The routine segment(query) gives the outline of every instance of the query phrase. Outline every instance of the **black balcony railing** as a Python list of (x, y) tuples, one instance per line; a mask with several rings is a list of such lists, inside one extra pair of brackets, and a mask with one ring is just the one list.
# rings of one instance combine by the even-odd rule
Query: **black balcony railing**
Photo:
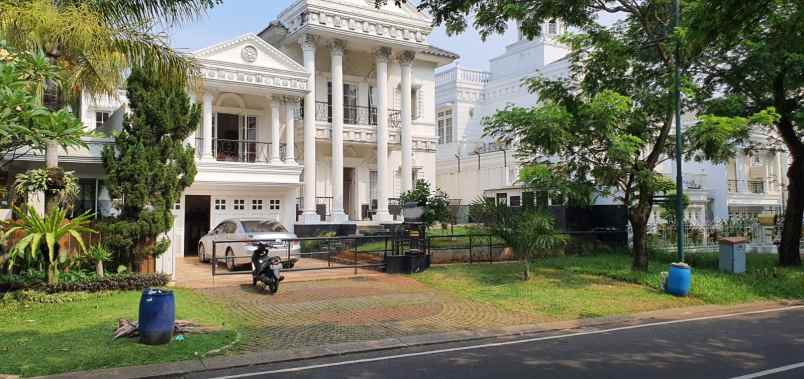
[[(212, 156), (217, 161), (240, 162), (254, 163), (261, 162), (270, 162), (271, 158), (271, 143), (248, 140), (216, 139), (212, 139)], [(196, 138), (196, 152), (197, 156), (201, 157), (203, 153), (203, 138)], [(286, 160), (286, 143), (281, 143), (279, 147), (279, 154), (282, 161)]]
[[(377, 126), (378, 113), (376, 107), (371, 107), (352, 105), (344, 105), (344, 109), (343, 118), (344, 124), (355, 125), (366, 125)], [(332, 122), (332, 105), (327, 102), (316, 102), (316, 121), (327, 122)], [(394, 109), (388, 109), (388, 126), (394, 128), (399, 128), (401, 120), (401, 111)]]

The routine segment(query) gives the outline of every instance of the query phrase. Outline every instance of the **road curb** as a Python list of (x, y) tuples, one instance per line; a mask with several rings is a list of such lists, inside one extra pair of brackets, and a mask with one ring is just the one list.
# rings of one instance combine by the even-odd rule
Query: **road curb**
[(746, 312), (767, 310), (804, 305), (802, 301), (784, 301), (782, 302), (764, 302), (730, 306), (719, 306), (707, 305), (683, 308), (675, 308), (632, 315), (556, 322), (542, 324), (517, 326), (473, 331), (459, 331), (390, 338), (378, 340), (334, 344), (307, 348), (270, 351), (228, 356), (219, 356), (201, 359), (159, 364), (73, 372), (37, 378), (66, 379), (122, 378), (126, 379), (169, 378), (203, 371), (245, 367), (275, 363), (283, 363), (304, 360), (403, 348), (501, 338), (513, 338), (563, 332), (587, 331), (615, 326), (620, 327), (666, 321), (679, 320)]

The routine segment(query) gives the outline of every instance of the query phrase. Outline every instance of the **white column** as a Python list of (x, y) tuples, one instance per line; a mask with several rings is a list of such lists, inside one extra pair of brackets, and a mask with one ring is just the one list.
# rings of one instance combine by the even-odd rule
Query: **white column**
[(212, 134), (213, 112), (212, 105), (213, 99), (213, 95), (209, 93), (203, 95), (203, 118), (202, 122), (203, 134), (203, 151), (202, 160), (214, 160), (213, 153), (213, 138)]
[(332, 111), (331, 134), (332, 157), (331, 176), (333, 199), (332, 222), (337, 223), (343, 223), (348, 222), (348, 217), (345, 213), (343, 207), (344, 202), (343, 187), (343, 71), (343, 58), (345, 43), (340, 40), (333, 40), (330, 46), (331, 60), (332, 90)]
[(316, 170), (315, 119), (315, 41), (312, 35), (305, 35), (300, 41), (303, 52), (303, 62), (305, 69), (309, 75), (308, 84), (308, 92), (305, 96), (304, 103), (304, 183), (302, 223), (307, 224), (320, 223), (320, 218), (316, 213), (315, 203), (316, 189)]
[(412, 100), (411, 95), (412, 85), (411, 81), (412, 69), (412, 65), (415, 54), (410, 51), (404, 51), (399, 57), (401, 72), (401, 150), (402, 157), (401, 176), (401, 192), (409, 191), (413, 188), (412, 177), (412, 137), (411, 133), (412, 113)]
[[(196, 140), (197, 132), (197, 126), (195, 131), (191, 132), (185, 140), (185, 144), (196, 149), (196, 153), (198, 154), (199, 145)], [(197, 98), (195, 94), (189, 94), (189, 101), (191, 106), (196, 104), (197, 102)]]
[(295, 120), (295, 109), (298, 103), (298, 99), (294, 97), (285, 97), (286, 111), (286, 134), (285, 138), (286, 146), (286, 158), (285, 163), (291, 165), (295, 165), (295, 148), (294, 144), (295, 134), (294, 126)]
[(376, 139), (377, 143), (377, 209), (373, 220), (383, 222), (390, 222), (392, 218), (388, 210), (388, 177), (389, 173), (388, 168), (388, 152), (387, 148), (388, 134), (388, 65), (391, 53), (390, 48), (381, 48), (376, 51), (376, 84), (375, 89), (377, 96), (377, 135)]
[(735, 172), (736, 188), (739, 193), (747, 192), (748, 186), (746, 180), (746, 166), (745, 161), (746, 155), (738, 150), (735, 155)]
[(277, 97), (271, 97), (271, 134), (270, 157), (270, 164), (281, 164), (280, 153), (280, 143), (281, 139), (280, 132), (280, 123), (279, 118), (281, 103), (281, 98)]

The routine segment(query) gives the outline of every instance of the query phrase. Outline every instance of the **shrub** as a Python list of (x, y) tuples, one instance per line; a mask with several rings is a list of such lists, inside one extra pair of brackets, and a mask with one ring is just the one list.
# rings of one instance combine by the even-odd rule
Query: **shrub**
[(165, 286), (170, 280), (170, 275), (159, 273), (148, 274), (132, 273), (109, 274), (102, 278), (89, 274), (72, 273), (65, 275), (60, 283), (52, 284), (47, 284), (45, 275), (41, 273), (11, 274), (0, 275), (0, 292), (6, 292), (25, 289), (35, 290), (50, 293), (87, 291), (85, 292), (94, 292), (110, 290), (140, 290), (144, 288)]
[(92, 293), (83, 291), (77, 292), (50, 293), (28, 289), (11, 292), (6, 293), (0, 297), (0, 306), (26, 305), (31, 304), (60, 304), (94, 298), (109, 296), (113, 292), (107, 291)]

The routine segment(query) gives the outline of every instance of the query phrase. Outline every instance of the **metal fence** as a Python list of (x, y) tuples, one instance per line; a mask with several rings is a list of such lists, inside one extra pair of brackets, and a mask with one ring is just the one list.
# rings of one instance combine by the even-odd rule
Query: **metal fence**
[[(358, 269), (364, 268), (381, 269), (385, 267), (385, 257), (393, 252), (393, 245), (390, 236), (386, 235), (378, 236), (307, 237), (290, 239), (242, 240), (229, 240), (213, 241), (212, 245), (211, 270), (213, 276), (250, 274), (251, 270), (247, 269), (220, 271), (218, 267), (220, 263), (227, 263), (236, 257), (227, 255), (224, 251), (234, 245), (236, 249), (246, 245), (262, 242), (270, 244), (279, 244), (283, 251), (280, 257), (285, 261), (289, 261), (294, 258), (312, 258), (310, 267), (295, 267), (286, 269), (282, 272), (294, 272), (339, 269), (353, 269), (356, 275)], [(292, 247), (298, 244), (298, 249)]]
[(477, 234), (451, 235), (428, 235), (426, 238), (426, 247), (427, 253), (431, 255), (434, 263), (458, 262), (465, 261), (469, 263), (482, 262), (492, 263), (496, 261), (507, 261), (513, 258), (505, 254), (505, 244), (492, 234)]
[[(781, 227), (777, 225), (764, 225), (757, 223), (723, 223), (719, 224), (697, 225), (684, 225), (684, 246), (691, 249), (714, 250), (718, 248), (719, 240), (725, 237), (742, 237), (746, 239), (748, 244), (757, 247), (765, 246), (769, 247), (777, 243), (781, 234)], [(659, 249), (675, 249), (677, 238), (675, 225), (671, 224), (653, 224), (648, 226), (648, 246)]]

